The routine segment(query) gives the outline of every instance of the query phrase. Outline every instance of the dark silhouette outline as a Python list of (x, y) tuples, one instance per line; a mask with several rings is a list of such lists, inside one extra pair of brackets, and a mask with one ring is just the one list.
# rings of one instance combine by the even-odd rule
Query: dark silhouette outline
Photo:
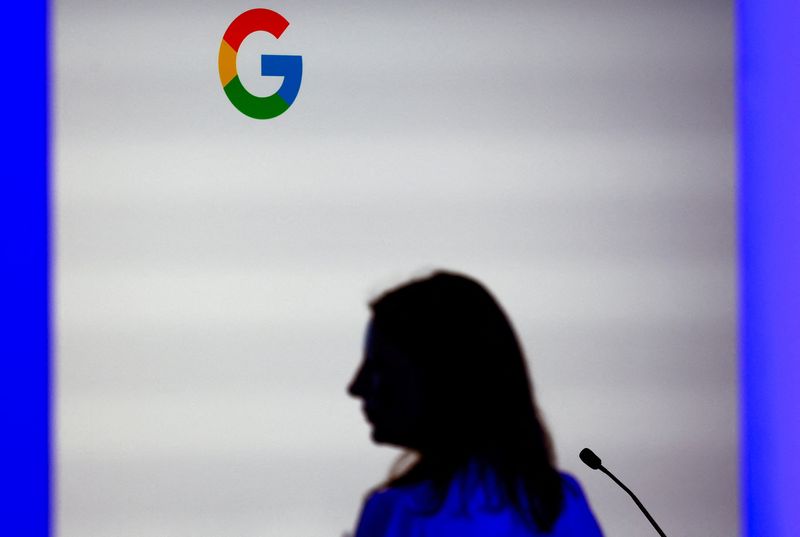
[[(378, 404), (369, 416), (375, 427), (373, 438), (378, 442), (391, 443), (410, 449), (417, 459), (407, 465), (408, 453), (399, 460), (383, 487), (398, 487), (430, 481), (435, 492), (431, 511), (439, 510), (452, 477), (468, 464), (477, 462), (483, 475), (490, 471), (498, 478), (504, 502), (513, 505), (525, 521), (541, 532), (549, 532), (557, 520), (564, 504), (566, 484), (555, 466), (551, 440), (537, 409), (522, 349), (506, 314), (486, 288), (474, 279), (457, 273), (438, 271), (428, 277), (414, 280), (386, 292), (370, 303), (372, 314), (371, 328), (408, 358), (420, 376), (418, 388), (425, 408), (413, 437), (381, 439), (376, 428), (383, 425), (390, 431), (392, 424), (385, 421)], [(362, 399), (368, 409), (392, 381), (392, 377), (381, 372), (379, 358), (367, 356), (349, 387), (349, 394)]]

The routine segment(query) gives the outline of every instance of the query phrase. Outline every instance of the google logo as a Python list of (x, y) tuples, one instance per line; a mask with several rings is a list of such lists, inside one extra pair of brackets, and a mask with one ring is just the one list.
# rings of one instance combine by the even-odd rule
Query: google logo
[(238, 76), (236, 59), (240, 45), (248, 35), (257, 31), (266, 31), (278, 39), (289, 25), (288, 21), (278, 13), (268, 9), (259, 8), (246, 11), (234, 19), (223, 36), (219, 52), (219, 75), (224, 90), (231, 103), (244, 114), (255, 119), (271, 119), (283, 113), (291, 106), (298, 94), (302, 77), (302, 57), (289, 55), (261, 55), (261, 76), (283, 76), (283, 82), (277, 92), (267, 97), (255, 96), (245, 89)]

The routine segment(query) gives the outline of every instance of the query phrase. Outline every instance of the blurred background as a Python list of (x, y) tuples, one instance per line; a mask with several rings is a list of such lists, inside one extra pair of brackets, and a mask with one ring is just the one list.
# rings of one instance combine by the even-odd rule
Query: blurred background
[[(607, 536), (632, 537), (653, 532), (625, 493), (576, 458), (589, 445), (636, 492), (669, 535), (735, 535), (739, 534), (732, 34), (732, 3), (725, 1), (502, 2), (293, 2), (259, 5), (238, 1), (111, 2), (64, 0), (55, 3), (57, 528), (59, 537), (261, 536), (337, 537), (354, 527), (364, 493), (383, 478), (399, 450), (372, 445), (357, 402), (344, 390), (361, 357), (367, 300), (387, 287), (438, 266), (465, 272), (483, 280), (506, 308), (526, 348), (537, 398), (555, 439), (560, 466), (580, 479)], [(301, 54), (305, 70), (299, 96), (288, 112), (270, 121), (256, 121), (239, 113), (224, 96), (217, 72), (219, 41), (233, 18), (253, 6), (275, 9), (292, 23), (279, 41), (261, 32), (246, 38), (238, 57), (239, 74), (250, 92), (269, 96), (281, 81), (260, 77), (260, 54)]]

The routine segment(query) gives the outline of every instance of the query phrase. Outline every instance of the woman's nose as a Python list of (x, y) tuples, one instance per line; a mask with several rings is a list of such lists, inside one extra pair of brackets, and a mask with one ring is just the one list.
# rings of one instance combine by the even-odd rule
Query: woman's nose
[(359, 369), (350, 383), (347, 390), (349, 394), (354, 397), (363, 397), (366, 395), (367, 381), (363, 365)]

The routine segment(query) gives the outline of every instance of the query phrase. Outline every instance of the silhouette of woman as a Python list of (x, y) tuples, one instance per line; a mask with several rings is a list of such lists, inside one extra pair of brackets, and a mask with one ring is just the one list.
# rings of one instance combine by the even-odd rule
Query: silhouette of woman
[(347, 391), (363, 401), (363, 410), (372, 427), (373, 441), (407, 448), (386, 481), (367, 495), (356, 530), (356, 537), (527, 537), (541, 535), (595, 537), (603, 535), (576, 480), (556, 470), (550, 439), (536, 408), (522, 351), (509, 320), (492, 295), (476, 280), (454, 273), (440, 271), (389, 290), (370, 303), (372, 317), (368, 327), (364, 359)]

